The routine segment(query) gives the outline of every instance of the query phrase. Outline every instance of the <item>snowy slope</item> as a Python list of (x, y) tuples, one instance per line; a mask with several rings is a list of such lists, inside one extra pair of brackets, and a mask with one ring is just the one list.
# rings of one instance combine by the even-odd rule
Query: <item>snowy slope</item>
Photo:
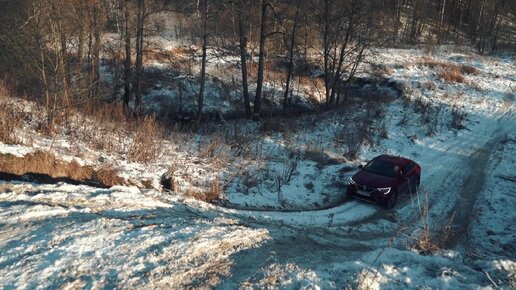
[[(127, 187), (101, 189), (63, 184), (0, 183), (0, 288), (127, 288), (172, 289), (217, 287), (223, 289), (339, 289), (348, 288), (371, 289), (463, 289), (516, 287), (514, 216), (514, 192), (516, 112), (512, 88), (516, 87), (516, 64), (511, 56), (480, 57), (468, 52), (457, 52), (444, 47), (430, 57), (436, 61), (472, 65), (479, 73), (465, 75), (465, 83), (450, 83), (439, 78), (438, 69), (422, 66), (423, 52), (416, 50), (387, 50), (379, 53), (376, 62), (391, 68), (388, 77), (405, 87), (405, 99), (381, 104), (383, 119), (370, 125), (376, 129), (386, 126), (386, 136), (361, 145), (357, 159), (348, 158), (346, 144), (340, 143), (341, 136), (353, 130), (356, 117), (369, 109), (355, 104), (346, 111), (331, 112), (322, 116), (299, 118), (293, 132), (278, 131), (266, 132), (245, 144), (245, 148), (235, 153), (232, 145), (211, 135), (176, 135), (165, 143), (162, 156), (155, 163), (143, 164), (123, 160), (116, 154), (106, 154), (89, 148), (80, 156), (74, 155), (76, 145), (63, 135), (53, 139), (36, 135), (30, 145), (0, 145), (0, 152), (22, 156), (36, 149), (54, 150), (63, 160), (77, 159), (83, 164), (97, 164), (103, 158), (117, 163), (117, 170), (127, 179), (159, 178), (174, 162), (180, 188), (207, 188), (214, 176), (220, 176), (225, 185), (220, 203), (208, 204), (173, 193)], [(400, 155), (415, 159), (423, 168), (420, 197), (429, 196), (428, 222), (434, 235), (447, 225), (455, 235), (446, 242), (446, 248), (431, 255), (422, 255), (411, 249), (423, 226), (419, 212), (422, 199), (403, 197), (393, 211), (386, 211), (377, 206), (343, 197), (345, 182), (355, 171), (356, 165), (382, 153)], [(239, 129), (243, 139), (259, 129), (255, 125), (243, 123)], [(458, 127), (454, 120), (454, 111), (465, 115)], [(224, 124), (220, 130), (225, 134), (233, 130), (233, 124)], [(219, 144), (208, 154), (203, 153), (209, 144)], [(429, 104), (426, 113), (414, 104)]]

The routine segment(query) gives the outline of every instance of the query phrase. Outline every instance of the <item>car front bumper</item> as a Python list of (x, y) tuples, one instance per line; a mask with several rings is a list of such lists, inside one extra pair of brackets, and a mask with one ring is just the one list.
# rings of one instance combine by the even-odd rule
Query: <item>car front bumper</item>
[(390, 194), (384, 194), (384, 193), (374, 189), (368, 190), (361, 190), (357, 189), (356, 185), (352, 185), (350, 184), (347, 188), (347, 194), (356, 198), (362, 199), (368, 201), (377, 203), (382, 204), (386, 203)]

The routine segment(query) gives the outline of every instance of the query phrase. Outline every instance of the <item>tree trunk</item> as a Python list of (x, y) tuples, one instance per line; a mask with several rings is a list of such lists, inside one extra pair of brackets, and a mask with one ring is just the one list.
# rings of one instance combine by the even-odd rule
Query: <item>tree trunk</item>
[(95, 2), (93, 7), (94, 11), (93, 13), (94, 23), (94, 42), (93, 51), (94, 55), (93, 60), (93, 66), (92, 70), (93, 75), (92, 94), (92, 98), (97, 101), (98, 97), (98, 90), (100, 82), (100, 62), (101, 38), (100, 33), (101, 35), (100, 20), (100, 12), (101, 10), (98, 2)]
[(444, 28), (444, 19), (446, 3), (446, 0), (442, 0), (441, 5), (440, 17), (439, 22), (439, 33), (438, 40), (439, 38), (439, 43), (443, 43), (445, 41)]
[(289, 96), (290, 90), (290, 84), (293, 72), (294, 65), (293, 64), (294, 49), (296, 40), (296, 31), (298, 23), (299, 6), (299, 2), (297, 2), (296, 9), (292, 31), (291, 36), (289, 48), (289, 60), (287, 74), (285, 89), (283, 101), (283, 112), (287, 114), (287, 109), (289, 101), (288, 94)]
[(206, 69), (207, 47), (207, 33), (208, 11), (208, 0), (203, 0), (202, 3), (202, 42), (203, 40), (202, 49), (201, 69), (200, 74), (200, 86), (198, 98), (197, 122), (199, 126), (202, 116), (203, 109), (204, 103), (204, 93), (205, 87)]
[(401, 0), (395, 0), (394, 3), (394, 7), (396, 11), (396, 20), (395, 27), (394, 42), (397, 42), (399, 38), (399, 33), (401, 22), (402, 9), (403, 5), (403, 1)]
[(258, 71), (256, 92), (255, 96), (254, 105), (254, 112), (257, 116), (261, 113), (262, 90), (264, 75), (264, 67), (265, 49), (266, 31), (267, 9), (267, 3), (265, 0), (261, 0), (261, 14), (259, 48), (259, 58)]
[(123, 0), (124, 17), (125, 41), (125, 50), (124, 73), (124, 94), (123, 98), (124, 106), (126, 110), (129, 108), (130, 96), (131, 72), (131, 44), (130, 23), (130, 19), (129, 9), (128, 5), (127, 0)]
[(331, 80), (330, 71), (330, 51), (331, 49), (329, 41), (330, 17), (330, 0), (324, 0), (324, 15), (323, 20), (324, 18), (323, 33), (323, 48), (324, 70), (324, 74), (326, 105), (329, 106), (330, 104)]
[(137, 30), (136, 41), (136, 83), (135, 106), (135, 113), (140, 115), (141, 111), (141, 105), (143, 74), (143, 58), (144, 36), (145, 0), (138, 0)]
[[(81, 76), (82, 74), (84, 53), (85, 37), (85, 30), (83, 24), (80, 25), (80, 26), (78, 38), (78, 44), (77, 55), (76, 55), (78, 62), (75, 68), (75, 75), (77, 76)], [(86, 87), (86, 83), (85, 83), (83, 78), (79, 77), (78, 80), (80, 101), (82, 102), (86, 101), (87, 97), (86, 93), (84, 92), (87, 91), (82, 89)], [(82, 18), (78, 19), (76, 21), (80, 21), (84, 19), (84, 15), (80, 14), (82, 15), (78, 16)]]
[[(475, 30), (474, 40), (476, 43), (476, 41), (480, 34), (481, 39), (482, 38), (483, 38), (481, 31), (479, 34), (480, 29), (481, 29), (481, 25), (483, 21), (485, 4), (485, 0), (479, 0), (481, 1), (480, 4), (479, 14), (478, 16), (476, 25)], [(480, 52), (480, 49), (479, 50)]]
[(240, 58), (241, 62), (242, 86), (244, 102), (246, 116), (249, 117), (251, 114), (251, 110), (249, 93), (248, 84), (247, 61), (247, 30), (245, 27), (243, 16), (244, 0), (241, 0), (238, 9), (238, 15), (239, 37)]
[(68, 64), (66, 36), (63, 30), (62, 18), (63, 18), (60, 7), (58, 3), (52, 2), (55, 17), (56, 17), (57, 38), (59, 39), (59, 73), (61, 81), (61, 85), (62, 101), (64, 106), (70, 105), (69, 95), (70, 97), (69, 88), (69, 79)]

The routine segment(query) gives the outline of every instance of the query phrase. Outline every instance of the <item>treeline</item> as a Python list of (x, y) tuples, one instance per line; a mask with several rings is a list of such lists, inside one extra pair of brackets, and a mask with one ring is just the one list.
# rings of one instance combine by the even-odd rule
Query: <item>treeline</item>
[[(128, 113), (138, 113), (141, 109), (147, 37), (163, 35), (168, 28), (156, 15), (175, 17), (181, 24), (177, 35), (200, 48), (199, 90), (197, 98), (198, 118), (202, 116), (205, 92), (207, 52), (209, 47), (222, 48), (240, 59), (242, 108), (248, 116), (261, 113), (266, 64), (266, 58), (274, 57), (282, 62), (285, 79), (282, 109), (289, 109), (292, 76), (318, 70), (324, 85), (326, 106), (339, 104), (365, 56), (375, 47), (388, 47), (421, 44), (446, 44), (450, 43), (473, 46), (481, 53), (516, 49), (515, 29), (516, 1), (508, 0), (268, 0), (186, 0), (182, 1), (118, 0), (0, 0), (0, 73), (14, 88), (43, 100), (50, 122), (57, 110), (84, 105), (93, 106), (106, 101), (121, 100)], [(251, 77), (248, 64), (256, 62), (256, 73)], [(102, 69), (109, 69), (111, 74), (102, 74)]]

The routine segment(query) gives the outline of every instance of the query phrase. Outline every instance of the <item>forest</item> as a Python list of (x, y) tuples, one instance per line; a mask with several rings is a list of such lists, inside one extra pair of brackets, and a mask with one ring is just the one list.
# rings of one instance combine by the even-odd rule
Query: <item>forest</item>
[[(38, 101), (44, 108), (50, 125), (56, 114), (71, 108), (95, 108), (107, 104), (123, 104), (126, 114), (140, 116), (150, 112), (142, 109), (142, 97), (159, 76), (145, 68), (153, 59), (172, 64), (178, 75), (191, 76), (199, 86), (180, 97), (195, 102), (195, 107), (185, 111), (178, 107), (164, 118), (182, 118), (187, 115), (200, 121), (207, 110), (204, 106), (207, 100), (206, 79), (221, 79), (206, 72), (206, 63), (215, 58), (232, 58), (235, 72), (231, 83), (223, 79), (224, 85), (240, 94), (241, 101), (233, 105), (231, 111), (247, 117), (263, 115), (264, 83), (274, 79), (281, 80), (278, 90), (282, 101), (274, 109), (278, 114), (296, 111), (293, 90), (295, 79), (323, 91), (323, 107), (328, 108), (341, 105), (361, 66), (377, 48), (418, 46), (425, 47), (442, 44), (474, 47), (481, 54), (516, 50), (515, 26), (516, 2), (508, 0), (326, 0), (322, 1), (302, 0), (219, 1), (201, 0), (194, 1), (48, 0), (2, 0), (0, 15), (0, 75), (16, 91)], [(180, 43), (171, 50), (155, 42)], [(164, 81), (170, 85), (182, 86), (181, 81), (168, 78)]]

